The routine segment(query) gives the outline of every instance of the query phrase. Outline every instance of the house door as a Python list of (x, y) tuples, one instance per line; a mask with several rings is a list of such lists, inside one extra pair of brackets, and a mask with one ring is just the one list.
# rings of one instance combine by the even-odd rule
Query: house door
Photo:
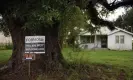
[(107, 48), (107, 36), (101, 36), (101, 48)]

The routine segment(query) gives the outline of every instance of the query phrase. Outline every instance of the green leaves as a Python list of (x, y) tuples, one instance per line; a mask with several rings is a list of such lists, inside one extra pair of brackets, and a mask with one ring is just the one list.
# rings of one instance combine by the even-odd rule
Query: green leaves
[(64, 43), (65, 43), (65, 42), (68, 38), (71, 43), (72, 40), (72, 44), (74, 40), (75, 42), (76, 37), (79, 33), (81, 28), (84, 28), (86, 23), (85, 15), (84, 14), (82, 10), (78, 7), (74, 5), (70, 5), (72, 6), (68, 6), (65, 10), (61, 16), (60, 32), (60, 36)]
[(9, 36), (9, 31), (7, 27), (7, 25), (6, 25), (4, 20), (0, 19), (0, 32), (3, 32), (4, 34), (4, 36)]
[(54, 27), (52, 26), (55, 22), (52, 20), (55, 19), (58, 21), (60, 21), (61, 16), (61, 12), (62, 12), (60, 9), (61, 6), (63, 6), (63, 3), (58, 1), (61, 1), (59, 0), (41, 0), (41, 2), (38, 1), (38, 4), (35, 5), (35, 8), (30, 10), (30, 12), (28, 12), (27, 21), (25, 24), (24, 28), (26, 29), (29, 28), (27, 29), (38, 30), (38, 32), (40, 28), (41, 29), (43, 27)]
[(79, 7), (75, 6), (71, 6), (69, 7), (68, 7), (62, 16), (62, 25), (69, 28), (70, 26), (71, 29), (75, 27), (83, 27), (85, 23), (85, 18), (83, 13), (80, 9)]
[(80, 8), (74, 5), (70, 6), (68, 6), (65, 10), (63, 14), (61, 16), (61, 23), (60, 28), (62, 29), (60, 29), (63, 36), (67, 36), (69, 32), (74, 32), (74, 30), (75, 32), (74, 27), (77, 27), (79, 29), (84, 27), (85, 23), (86, 22), (85, 17), (82, 10), (80, 10)]
[(131, 9), (127, 11), (127, 13), (121, 16), (119, 16), (119, 18), (115, 21), (115, 25), (127, 30), (132, 32), (133, 30), (133, 21), (132, 23), (133, 15), (133, 9)]

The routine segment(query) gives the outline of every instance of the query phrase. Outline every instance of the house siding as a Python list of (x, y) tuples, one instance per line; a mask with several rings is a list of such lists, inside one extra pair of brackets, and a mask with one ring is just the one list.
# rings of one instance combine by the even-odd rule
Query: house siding
[[(132, 35), (129, 34), (122, 31), (120, 31), (113, 34), (109, 35), (108, 36), (108, 48), (112, 50), (132, 50)], [(119, 43), (114, 42), (116, 41), (115, 38), (115, 37), (117, 35), (124, 35), (124, 43), (123, 44)]]

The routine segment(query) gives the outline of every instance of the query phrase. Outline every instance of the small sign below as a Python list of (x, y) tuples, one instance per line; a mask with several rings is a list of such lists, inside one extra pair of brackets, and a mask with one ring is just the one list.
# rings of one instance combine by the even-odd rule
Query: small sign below
[(35, 60), (35, 54), (24, 54), (23, 57), (24, 60)]

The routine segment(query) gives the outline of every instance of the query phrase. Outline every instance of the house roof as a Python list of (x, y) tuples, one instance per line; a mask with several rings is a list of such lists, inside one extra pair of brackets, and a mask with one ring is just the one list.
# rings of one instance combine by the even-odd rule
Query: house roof
[(133, 33), (130, 32), (120, 28), (116, 27), (115, 26), (116, 29), (108, 34), (109, 35), (111, 35), (117, 32), (121, 31), (131, 35), (133, 35)]
[(106, 35), (112, 31), (110, 30), (106, 27), (101, 27), (98, 32), (97, 30), (96, 33), (93, 34), (87, 31), (82, 32), (81, 31), (79, 35), (96, 35), (94, 34), (99, 35)]
[(98, 32), (97, 30), (96, 33), (93, 34), (87, 31), (82, 32), (78, 35), (84, 35), (82, 36), (89, 35), (111, 35), (117, 32), (121, 31), (127, 33), (131, 35), (133, 35), (133, 33), (130, 32), (120, 28), (116, 27), (115, 26), (115, 30), (112, 31), (110, 30), (106, 27), (101, 27)]

